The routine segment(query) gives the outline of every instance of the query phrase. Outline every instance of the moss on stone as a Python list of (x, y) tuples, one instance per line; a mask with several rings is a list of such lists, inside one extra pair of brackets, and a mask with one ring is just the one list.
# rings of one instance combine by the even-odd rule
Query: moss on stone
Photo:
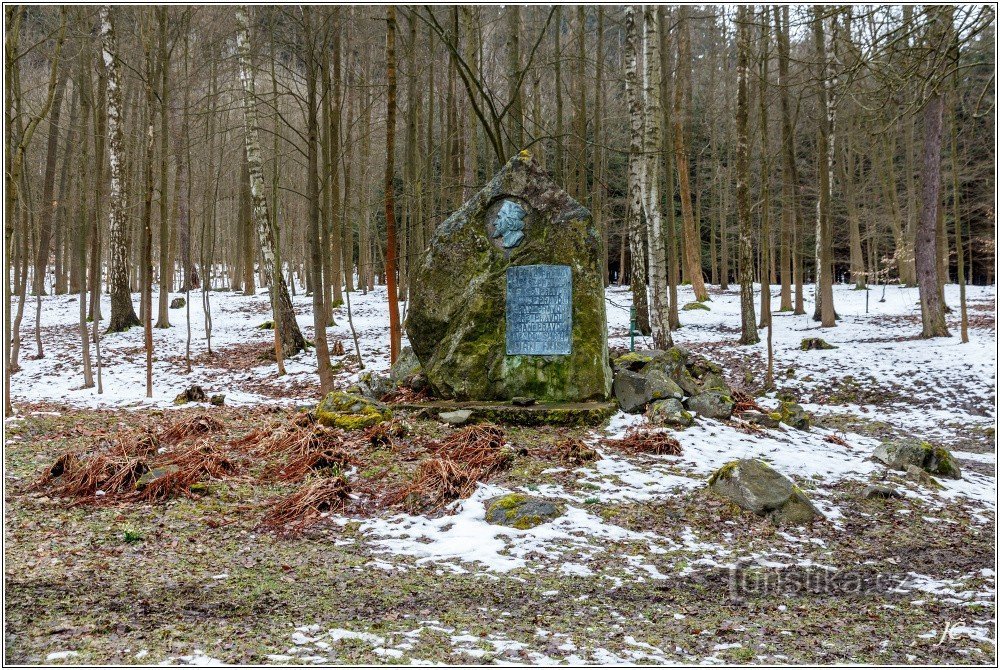
[(725, 464), (715, 471), (710, 477), (708, 481), (709, 485), (711, 485), (720, 480), (726, 480), (732, 477), (734, 472), (739, 465), (739, 461), (735, 460)]
[(682, 307), (682, 310), (687, 311), (699, 310), (710, 311), (710, 307), (701, 302), (694, 301), (686, 304)]
[(356, 430), (366, 428), (391, 418), (391, 412), (384, 406), (361, 396), (340, 391), (331, 391), (316, 407), (315, 412), (317, 420), (323, 425), (340, 428), (347, 430)]

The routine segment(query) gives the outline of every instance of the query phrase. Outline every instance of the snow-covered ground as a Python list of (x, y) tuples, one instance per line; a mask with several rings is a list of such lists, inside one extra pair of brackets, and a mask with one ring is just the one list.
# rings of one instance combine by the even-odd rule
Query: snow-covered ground
[[(191, 384), (201, 384), (206, 391), (227, 393), (227, 404), (271, 402), (315, 402), (318, 384), (313, 350), (286, 360), (287, 376), (278, 377), (275, 363), (248, 359), (245, 367), (231, 368), (232, 357), (240, 347), (258, 346), (261, 352), (272, 340), (272, 332), (256, 327), (269, 318), (269, 298), (264, 290), (253, 297), (227, 291), (211, 291), (212, 357), (208, 356), (201, 292), (190, 293), (190, 309), (192, 372), (185, 374), (184, 357), (187, 340), (187, 309), (170, 310), (171, 329), (153, 329), (154, 350), (153, 399), (145, 398), (145, 360), (142, 328), (102, 335), (103, 395), (83, 387), (77, 296), (43, 296), (41, 322), (45, 358), (35, 359), (35, 298), (29, 297), (21, 329), (21, 370), (11, 378), (14, 400), (62, 402), (82, 406), (170, 406), (176, 394)], [(911, 398), (931, 402), (913, 417), (929, 429), (956, 416), (954, 404), (974, 399), (989, 407), (995, 404), (996, 368), (995, 287), (968, 286), (970, 317), (989, 317), (989, 327), (970, 328), (970, 343), (962, 344), (958, 336), (957, 310), (948, 318), (953, 337), (921, 340), (917, 288), (887, 286), (883, 303), (881, 286), (864, 293), (839, 284), (835, 288), (835, 304), (840, 320), (836, 328), (822, 329), (811, 318), (813, 286), (806, 286), (806, 316), (775, 312), (773, 337), (776, 376), (792, 368), (799, 386), (816, 390), (847, 375), (905, 386)], [(713, 293), (709, 310), (680, 311), (682, 328), (673, 334), (676, 344), (717, 346), (747, 356), (766, 356), (766, 343), (736, 348), (739, 323), (739, 289)], [(380, 286), (366, 295), (352, 294), (352, 316), (366, 370), (388, 369), (388, 313), (385, 287)], [(606, 293), (610, 346), (628, 346), (630, 291), (612, 286)], [(357, 377), (346, 305), (334, 310), (337, 325), (328, 329), (329, 341), (342, 340), (346, 353), (342, 381)], [(300, 328), (308, 339), (312, 337), (311, 298), (300, 292), (293, 300)], [(803, 352), (798, 348), (804, 337), (822, 337), (838, 349)], [(958, 305), (958, 286), (946, 286), (947, 303)], [(681, 305), (693, 299), (689, 286), (679, 288)], [(103, 296), (104, 315), (110, 314), (110, 298)], [(649, 346), (650, 340), (639, 336), (635, 346)], [(996, 418), (994, 411), (980, 417)], [(139, 295), (133, 297), (138, 312)]]
[[(398, 573), (430, 568), (436, 574), (544, 584), (545, 580), (596, 579), (611, 591), (638, 583), (673, 584), (699, 571), (732, 570), (744, 565), (836, 571), (843, 568), (843, 542), (869, 514), (857, 505), (857, 487), (884, 470), (869, 459), (882, 434), (848, 428), (863, 418), (898, 433), (925, 436), (953, 447), (963, 469), (963, 480), (941, 480), (942, 490), (932, 491), (907, 482), (898, 487), (905, 499), (896, 517), (916, 516), (943, 529), (956, 523), (980, 533), (996, 533), (996, 350), (995, 287), (969, 287), (970, 343), (959, 342), (957, 309), (948, 318), (953, 337), (921, 340), (917, 290), (893, 286), (861, 292), (835, 286), (838, 327), (822, 330), (808, 315), (774, 314), (773, 348), (778, 386), (795, 391), (822, 425), (805, 432), (785, 427), (759, 432), (699, 417), (694, 427), (673, 433), (684, 449), (681, 456), (626, 455), (603, 443), (647, 422), (645, 417), (620, 413), (586, 437), (603, 458), (578, 468), (550, 467), (536, 483), (482, 484), (470, 498), (455, 503), (449, 515), (432, 518), (402, 514), (369, 518), (333, 517), (329, 540), (338, 547), (355, 546), (367, 562), (349, 569)], [(77, 301), (71, 296), (43, 297), (41, 322), (46, 358), (34, 359), (34, 309), (25, 310), (21, 370), (12, 377), (13, 402), (128, 408), (171, 407), (174, 396), (192, 383), (227, 396), (227, 404), (313, 403), (319, 393), (312, 350), (287, 361), (288, 375), (278, 378), (275, 364), (255, 357), (272, 342), (272, 332), (257, 327), (270, 316), (267, 294), (251, 296), (212, 291), (212, 357), (207, 356), (200, 293), (190, 296), (192, 373), (185, 375), (186, 309), (171, 310), (172, 329), (155, 330), (154, 398), (145, 399), (142, 328), (102, 337), (104, 395), (82, 387)], [(708, 655), (659, 646), (626, 635), (612, 646), (539, 627), (533, 639), (511, 639), (499, 621), (488, 633), (415, 618), (376, 632), (356, 630), (350, 621), (319, 619), (289, 631), (289, 648), (267, 657), (272, 662), (336, 663), (342, 645), (362, 645), (383, 662), (425, 663), (416, 652), (422, 636), (445, 635), (453, 650), (475, 661), (486, 656), (499, 662), (631, 664), (641, 662), (724, 662), (737, 643), (720, 644)], [(764, 541), (736, 520), (702, 524), (692, 508), (702, 504), (695, 496), (710, 473), (728, 460), (751, 456), (767, 460), (802, 486), (827, 519), (810, 529), (781, 529)], [(744, 371), (759, 374), (768, 345), (739, 346), (739, 293), (713, 291), (709, 310), (682, 311), (675, 342), (723, 362), (731, 384), (742, 386)], [(930, 576), (921, 564), (893, 588), (913, 605), (928, 599), (970, 608), (965, 637), (988, 641), (994, 615), (995, 572), (986, 567)], [(388, 368), (387, 292), (381, 287), (366, 295), (352, 294), (352, 315), (366, 369)], [(527, 531), (501, 527), (483, 520), (486, 502), (513, 489), (555, 500), (566, 507), (563, 516)], [(627, 347), (630, 292), (613, 286), (606, 292), (610, 347)], [(339, 308), (327, 336), (345, 346), (337, 382), (345, 384), (358, 377), (346, 307)], [(294, 297), (299, 324), (307, 338), (312, 338), (310, 297)], [(798, 346), (805, 337), (822, 337), (836, 349), (803, 352)], [(639, 524), (601, 513), (613, 509), (640, 511), (650, 520)], [(167, 661), (211, 664), (213, 656), (199, 652)], [(566, 603), (585, 618), (590, 604), (582, 594)], [(957, 307), (958, 286), (947, 286), (947, 303)], [(681, 305), (693, 299), (689, 287), (680, 287)], [(538, 598), (562, 597), (556, 588), (537, 593)], [(773, 394), (758, 401), (767, 407), (778, 403)], [(806, 287), (807, 311), (811, 313), (813, 288)], [(631, 632), (628, 619), (621, 618), (620, 633)], [(651, 345), (641, 337), (636, 347)]]

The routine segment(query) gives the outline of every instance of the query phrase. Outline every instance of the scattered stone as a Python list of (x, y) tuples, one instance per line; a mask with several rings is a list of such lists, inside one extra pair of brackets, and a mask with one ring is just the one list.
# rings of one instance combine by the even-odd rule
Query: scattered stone
[(914, 466), (931, 474), (953, 479), (961, 479), (961, 471), (957, 462), (947, 449), (935, 446), (928, 442), (912, 438), (885, 441), (877, 447), (872, 455), (874, 459), (896, 470), (908, 471), (909, 466)]
[(217, 406), (223, 406), (225, 402), (226, 394), (213, 394), (209, 400), (210, 404)]
[(363, 396), (372, 400), (379, 401), (386, 395), (390, 393), (394, 390), (394, 384), (388, 376), (372, 371), (365, 371), (359, 376), (359, 380), (357, 386)]
[(175, 404), (185, 404), (191, 402), (204, 402), (207, 400), (207, 396), (204, 390), (198, 385), (193, 385), (176, 396), (173, 402)]
[(724, 392), (728, 395), (732, 394), (731, 389), (721, 374), (713, 371), (709, 371), (705, 373), (701, 379), (701, 387), (705, 390), (716, 390)]
[(391, 418), (391, 412), (382, 404), (360, 395), (339, 391), (332, 391), (315, 407), (316, 420), (323, 425), (351, 430), (355, 429), (366, 428)]
[(471, 410), (464, 409), (454, 410), (455, 411), (442, 412), (438, 415), (440, 420), (446, 423), (457, 426), (467, 423), (471, 417), (473, 413)]
[(650, 422), (659, 425), (686, 427), (693, 424), (693, 418), (691, 414), (685, 410), (680, 400), (673, 398), (666, 398), (668, 399), (658, 400), (651, 404), (648, 411), (648, 415)]
[(161, 467), (156, 467), (148, 471), (137, 480), (135, 484), (135, 490), (143, 490), (147, 485), (160, 478), (179, 471), (179, 466), (173, 465), (166, 465)]
[(648, 379), (639, 373), (624, 369), (619, 369), (614, 373), (613, 393), (622, 411), (630, 413), (640, 413), (651, 398)]
[(536, 403), (536, 399), (531, 397), (523, 396), (518, 396), (511, 399), (511, 403), (516, 406), (522, 407), (526, 407), (534, 405)]
[[(550, 176), (525, 150), (506, 163), (493, 179), (436, 228), (424, 254), (415, 264), (413, 284), (421, 287), (412, 296), (405, 325), (408, 338), (434, 393), (445, 399), (509, 401), (512, 397), (529, 395), (543, 402), (576, 402), (608, 399), (613, 379), (608, 361), (606, 312), (602, 275), (602, 238), (590, 212), (551, 180)], [(520, 324), (524, 329), (508, 328), (508, 318), (521, 319), (523, 312), (508, 314), (508, 307), (529, 293), (543, 298), (544, 317)], [(534, 329), (541, 323), (552, 328), (550, 335)]]
[(259, 329), (274, 330), (274, 321), (269, 319), (260, 324), (257, 328)]
[(868, 499), (880, 498), (881, 499), (890, 499), (894, 498), (899, 499), (905, 497), (901, 493), (892, 486), (880, 484), (875, 484), (867, 487), (864, 491), (864, 497)]
[(821, 338), (804, 338), (800, 345), (800, 349), (804, 351), (815, 350), (823, 350), (836, 349), (837, 347), (828, 343)]
[(942, 489), (943, 487), (934, 477), (918, 466), (910, 464), (906, 468), (906, 478), (924, 487), (934, 489)]
[(182, 308), (186, 306), (186, 299), (183, 297), (176, 297), (171, 300), (169, 307), (171, 309), (177, 309)]
[(749, 423), (767, 428), (778, 428), (780, 424), (780, 414), (776, 412), (766, 413), (753, 410), (748, 410), (739, 415), (741, 419)]
[(685, 403), (688, 410), (692, 411), (703, 417), (721, 420), (728, 420), (732, 415), (735, 404), (731, 396), (719, 391), (709, 390), (688, 398)]
[(821, 514), (805, 494), (790, 479), (759, 459), (741, 459), (725, 464), (709, 478), (709, 489), (730, 500), (742, 508), (769, 519), (778, 525), (796, 525), (810, 522), (817, 518), (822, 518)]
[(801, 430), (809, 430), (811, 424), (812, 416), (802, 408), (799, 404), (789, 401), (782, 401), (779, 409), (780, 421), (791, 427)]
[(690, 302), (685, 304), (681, 309), (685, 311), (699, 310), (710, 311), (710, 307), (704, 303), (695, 301), (696, 302)]
[(562, 515), (563, 511), (559, 505), (546, 500), (520, 493), (511, 493), (488, 502), (485, 517), (488, 523), (526, 530), (556, 518)]

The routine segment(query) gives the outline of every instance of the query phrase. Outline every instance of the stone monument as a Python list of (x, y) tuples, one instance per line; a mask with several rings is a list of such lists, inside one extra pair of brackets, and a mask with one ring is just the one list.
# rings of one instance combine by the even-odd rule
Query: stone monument
[(613, 378), (608, 360), (606, 319), (602, 275), (602, 238), (589, 211), (557, 186), (526, 150), (510, 160), (485, 187), (437, 227), (412, 280), (412, 297), (405, 324), (408, 339), (436, 396), (455, 400), (504, 401), (527, 397), (542, 402), (577, 402), (607, 399)]

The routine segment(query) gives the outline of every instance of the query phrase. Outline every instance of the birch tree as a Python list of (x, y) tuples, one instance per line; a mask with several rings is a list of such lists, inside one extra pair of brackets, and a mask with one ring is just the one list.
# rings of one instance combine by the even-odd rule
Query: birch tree
[[(654, 5), (646, 5), (643, 10), (644, 28), (644, 114), (643, 155), (644, 175), (642, 181), (645, 192), (645, 206), (647, 229), (648, 262), (651, 291), (650, 324), (655, 348), (664, 349), (672, 345), (667, 312), (667, 285), (665, 251), (661, 223), (659, 183), (659, 169), (661, 146), (660, 119), (660, 66), (657, 12)], [(633, 206), (636, 200), (634, 194), (632, 198)], [(634, 120), (631, 131), (635, 132)]]
[(651, 333), (651, 326), (646, 283), (646, 267), (643, 249), (643, 204), (642, 200), (643, 128), (642, 103), (637, 74), (638, 42), (635, 6), (627, 5), (625, 14), (626, 38), (626, 91), (630, 125), (630, 142), (628, 162), (628, 233), (631, 258), (630, 279), (637, 324), (643, 334)]
[(259, 124), (256, 103), (255, 76), (251, 60), (250, 17), (246, 6), (239, 5), (236, 12), (239, 25), (236, 42), (240, 76), (243, 93), (242, 98), (245, 133), (245, 148), (249, 173), (253, 223), (259, 240), (262, 264), (269, 279), (275, 334), (276, 355), (279, 360), (285, 355), (292, 355), (305, 349), (305, 342), (297, 324), (286, 284), (276, 261), (275, 241), (274, 232), (271, 227), (264, 187), (261, 152), (258, 131)]
[(108, 280), (111, 297), (111, 312), (107, 332), (120, 332), (141, 324), (134, 310), (129, 282), (129, 255), (128, 206), (124, 166), (125, 154), (121, 81), (114, 20), (119, 8), (106, 5), (101, 8), (102, 55), (107, 73), (107, 148), (110, 166), (109, 209), (109, 265)]

